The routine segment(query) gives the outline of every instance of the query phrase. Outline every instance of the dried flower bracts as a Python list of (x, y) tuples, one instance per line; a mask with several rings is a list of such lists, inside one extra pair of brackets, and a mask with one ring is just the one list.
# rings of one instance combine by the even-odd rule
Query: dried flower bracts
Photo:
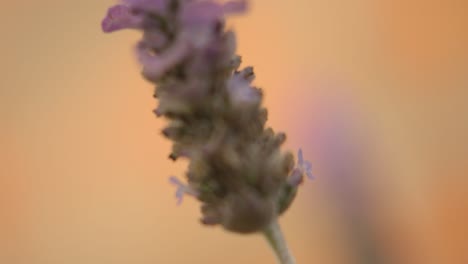
[(286, 138), (284, 133), (276, 133), (270, 128), (266, 128), (267, 112), (261, 105), (264, 92), (252, 85), (255, 75), (252, 66), (240, 69), (241, 59), (236, 53), (236, 40), (234, 32), (224, 30), (224, 16), (246, 12), (247, 2), (240, 0), (223, 3), (206, 0), (125, 0), (122, 4), (111, 7), (102, 23), (102, 28), (106, 33), (122, 29), (137, 29), (143, 31), (143, 38), (136, 46), (137, 56), (143, 67), (142, 72), (145, 78), (156, 85), (154, 96), (160, 101), (154, 112), (158, 117), (163, 116), (169, 120), (169, 124), (161, 133), (174, 143), (170, 158), (176, 160), (182, 156), (190, 160), (185, 183), (172, 176), (169, 181), (177, 188), (176, 194), (179, 204), (186, 193), (202, 202), (202, 223), (208, 225), (221, 225), (228, 230), (240, 233), (249, 233), (261, 231), (289, 207), (304, 176), (312, 177), (310, 163), (303, 159), (301, 149), (298, 154), (298, 162), (295, 166), (293, 155), (280, 149)]

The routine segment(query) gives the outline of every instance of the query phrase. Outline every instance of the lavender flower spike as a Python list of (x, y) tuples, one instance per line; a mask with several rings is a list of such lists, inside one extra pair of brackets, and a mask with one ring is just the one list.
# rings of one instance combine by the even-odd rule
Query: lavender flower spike
[(237, 45), (235, 33), (225, 29), (225, 16), (242, 13), (247, 9), (247, 0), (226, 1), (222, 3), (211, 0), (122, 0), (123, 4), (111, 7), (102, 23), (103, 32), (111, 32), (126, 28), (141, 29), (143, 36), (136, 46), (136, 54), (143, 68), (142, 75), (154, 85), (154, 97), (160, 101), (154, 112), (157, 117), (165, 117), (170, 123), (161, 133), (173, 143), (169, 158), (174, 161), (183, 158), (189, 160), (185, 183), (173, 176), (168, 179), (176, 188), (177, 204), (181, 203), (185, 194), (195, 197), (201, 204), (201, 223), (210, 226), (218, 225), (229, 231), (244, 234), (260, 232), (267, 237), (282, 264), (295, 264), (287, 248), (277, 220), (292, 204), (304, 175), (311, 178), (311, 163), (303, 159), (302, 150), (298, 151), (296, 165), (292, 153), (280, 149), (287, 136), (266, 126), (267, 110), (262, 106), (263, 92), (254, 86), (255, 75), (253, 67), (241, 65), (241, 58), (236, 52)]

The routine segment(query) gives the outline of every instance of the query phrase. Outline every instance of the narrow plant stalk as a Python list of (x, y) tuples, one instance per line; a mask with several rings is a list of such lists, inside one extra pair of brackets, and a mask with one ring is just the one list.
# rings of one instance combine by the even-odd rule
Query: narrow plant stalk
[(296, 263), (294, 258), (291, 254), (287, 246), (286, 240), (285, 240), (278, 222), (276, 218), (263, 232), (263, 233), (271, 246), (277, 257), (280, 264), (294, 264)]

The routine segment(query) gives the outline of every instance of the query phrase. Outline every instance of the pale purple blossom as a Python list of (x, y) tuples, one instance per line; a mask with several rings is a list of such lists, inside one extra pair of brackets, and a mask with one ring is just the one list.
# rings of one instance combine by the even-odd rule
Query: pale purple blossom
[(152, 30), (148, 30), (144, 31), (143, 35), (143, 39), (141, 41), (148, 49), (157, 50), (157, 51), (161, 50), (167, 45), (169, 40), (168, 39), (161, 30), (155, 29), (150, 29)]
[(168, 49), (163, 52), (159, 54), (152, 54), (152, 52), (147, 46), (145, 42), (141, 42), (138, 44), (136, 49), (138, 58), (143, 67), (143, 75), (147, 78), (151, 80), (157, 80), (165, 73), (179, 63), (188, 55), (190, 47), (187, 40), (184, 36), (180, 36)]
[(288, 177), (287, 182), (292, 186), (299, 186), (303, 181), (303, 174), (300, 169), (296, 168), (294, 168), (290, 176)]
[(170, 0), (122, 0), (123, 3), (130, 7), (134, 10), (160, 14), (160, 15), (165, 13), (163, 12), (167, 12)]
[(239, 0), (237, 1), (230, 1), (223, 4), (218, 3), (214, 1), (192, 1), (187, 3), (183, 5), (180, 17), (180, 21), (184, 24), (195, 24), (202, 25), (213, 24), (214, 22), (223, 21), (225, 15), (244, 13), (247, 9), (247, 4), (245, 0)]
[(247, 1), (245, 0), (239, 0), (235, 1), (231, 1), (227, 2), (223, 5), (223, 10), (224, 14), (238, 14), (243, 13), (247, 10), (248, 6)]
[(194, 1), (183, 5), (179, 18), (182, 32), (188, 36), (194, 46), (198, 48), (202, 48), (209, 44), (215, 36), (215, 30), (216, 24), (222, 21), (223, 14), (221, 6), (214, 2), (208, 1), (200, 2)]
[(311, 162), (308, 161), (303, 159), (303, 156), (302, 149), (299, 149), (298, 152), (298, 159), (297, 168), (309, 178), (309, 179), (313, 179), (313, 176), (311, 171), (312, 167)]
[(311, 162), (304, 160), (303, 156), (302, 149), (299, 149), (297, 154), (298, 160), (297, 164), (288, 178), (287, 181), (291, 186), (296, 186), (300, 185), (303, 181), (303, 178), (304, 174), (310, 179), (314, 178), (311, 171), (312, 167)]
[(261, 95), (259, 90), (250, 86), (250, 81), (239, 74), (233, 76), (228, 80), (227, 84), (227, 88), (230, 98), (230, 99), (233, 104), (254, 104), (259, 102), (261, 98)]
[(205, 47), (215, 37), (217, 25), (224, 23), (224, 16), (228, 14), (233, 14), (245, 12), (247, 8), (246, 1), (240, 0), (242, 1), (230, 1), (224, 4), (221, 4), (214, 1), (194, 1), (188, 2), (182, 6), (182, 8), (179, 19), (182, 27), (182, 31), (186, 34), (189, 35), (192, 42), (195, 47), (200, 48)]
[(180, 15), (180, 21), (184, 26), (193, 25), (204, 25), (213, 24), (213, 23), (223, 19), (223, 9), (221, 5), (213, 1), (193, 1), (187, 3), (183, 5)]
[(101, 26), (103, 31), (107, 33), (123, 29), (135, 29), (141, 27), (143, 21), (143, 17), (138, 15), (133, 14), (128, 6), (122, 5), (116, 5), (109, 8), (105, 17), (102, 22)]
[(189, 186), (185, 184), (176, 177), (175, 176), (171, 176), (168, 181), (176, 187), (176, 190), (175, 195), (177, 200), (177, 204), (180, 205), (182, 202), (185, 194), (193, 196), (198, 196), (198, 193), (190, 187)]

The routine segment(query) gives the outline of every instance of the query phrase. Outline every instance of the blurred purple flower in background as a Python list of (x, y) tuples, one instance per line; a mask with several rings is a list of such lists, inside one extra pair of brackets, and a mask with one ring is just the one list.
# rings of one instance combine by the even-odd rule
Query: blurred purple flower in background
[[(314, 127), (303, 127), (311, 135), (308, 139), (309, 147), (314, 150), (315, 163), (320, 165), (320, 180), (323, 184), (326, 197), (342, 218), (338, 221), (345, 227), (346, 233), (342, 234), (357, 254), (357, 259), (348, 263), (365, 264), (374, 264), (383, 263), (383, 256), (374, 231), (375, 223), (372, 219), (376, 201), (372, 191), (367, 183), (371, 173), (372, 160), (371, 149), (372, 139), (370, 129), (363, 119), (364, 115), (360, 111), (357, 96), (350, 91), (337, 84), (331, 84), (331, 81), (318, 84), (315, 102), (309, 109), (316, 114), (308, 120)], [(301, 152), (298, 156), (301, 162)]]

